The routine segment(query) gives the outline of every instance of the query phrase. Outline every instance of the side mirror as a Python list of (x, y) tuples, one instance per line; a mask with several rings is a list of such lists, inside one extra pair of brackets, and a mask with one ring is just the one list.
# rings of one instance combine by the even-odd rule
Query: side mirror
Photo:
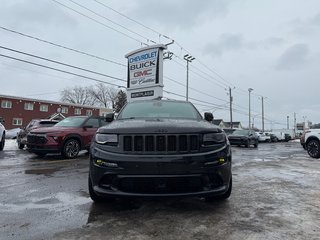
[(112, 122), (114, 119), (114, 113), (107, 113), (106, 115), (106, 119), (105, 117), (106, 122)]
[(213, 119), (213, 114), (209, 112), (205, 112), (204, 115), (205, 120), (211, 122)]

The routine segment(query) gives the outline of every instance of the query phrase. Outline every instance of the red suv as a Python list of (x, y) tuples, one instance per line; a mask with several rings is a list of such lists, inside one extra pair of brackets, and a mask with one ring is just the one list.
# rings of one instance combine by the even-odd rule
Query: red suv
[(108, 123), (101, 117), (87, 116), (73, 116), (64, 119), (52, 127), (45, 128), (41, 128), (33, 130), (27, 135), (27, 147), (29, 151), (38, 155), (39, 156), (43, 156), (49, 153), (61, 153), (64, 157), (69, 158), (76, 158), (80, 150), (89, 150), (90, 145), (93, 137), (98, 128)]

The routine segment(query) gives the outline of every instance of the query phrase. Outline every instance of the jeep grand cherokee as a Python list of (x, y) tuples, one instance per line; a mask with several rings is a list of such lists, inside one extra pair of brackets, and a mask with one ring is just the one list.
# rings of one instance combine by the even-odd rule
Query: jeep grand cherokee
[(118, 115), (117, 119), (113, 121), (113, 114), (107, 116), (107, 121), (112, 122), (97, 131), (91, 146), (90, 153), (89, 192), (92, 200), (96, 202), (113, 199), (117, 197), (139, 197), (202, 196), (209, 200), (216, 198), (226, 199), (230, 196), (232, 187), (231, 160), (231, 149), (225, 133), (218, 127), (209, 122), (213, 118), (211, 113), (205, 113), (205, 121), (191, 103), (182, 101), (155, 100), (137, 101), (127, 104)]

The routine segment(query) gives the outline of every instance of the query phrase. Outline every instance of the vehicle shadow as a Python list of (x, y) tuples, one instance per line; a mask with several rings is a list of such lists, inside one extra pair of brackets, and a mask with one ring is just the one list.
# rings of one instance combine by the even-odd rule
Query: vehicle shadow
[(150, 215), (149, 218), (153, 218), (156, 213), (163, 216), (168, 215), (180, 215), (197, 214), (205, 216), (208, 215), (208, 216), (213, 212), (224, 214), (226, 209), (230, 208), (230, 204), (229, 200), (222, 201), (218, 200), (211, 202), (207, 202), (202, 198), (192, 197), (194, 198), (182, 198), (184, 199), (168, 198), (164, 199), (160, 198), (136, 199), (117, 199), (112, 202), (92, 203), (89, 213), (88, 218), (87, 224), (89, 224), (97, 221), (101, 221), (105, 222), (109, 219), (117, 219), (121, 218), (126, 217), (130, 215), (134, 217), (147, 214)]

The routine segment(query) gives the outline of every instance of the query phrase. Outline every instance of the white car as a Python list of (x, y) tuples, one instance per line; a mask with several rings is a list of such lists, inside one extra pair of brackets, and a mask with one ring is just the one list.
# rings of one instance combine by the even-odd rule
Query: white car
[(0, 121), (0, 151), (2, 151), (4, 147), (5, 143), (5, 132), (6, 132), (5, 128)]
[(305, 132), (304, 141), (305, 146), (308, 153), (310, 157), (315, 158), (320, 158), (320, 129), (311, 129)]
[(262, 132), (257, 132), (258, 140), (260, 142), (271, 142), (271, 140), (270, 136), (269, 136)]

